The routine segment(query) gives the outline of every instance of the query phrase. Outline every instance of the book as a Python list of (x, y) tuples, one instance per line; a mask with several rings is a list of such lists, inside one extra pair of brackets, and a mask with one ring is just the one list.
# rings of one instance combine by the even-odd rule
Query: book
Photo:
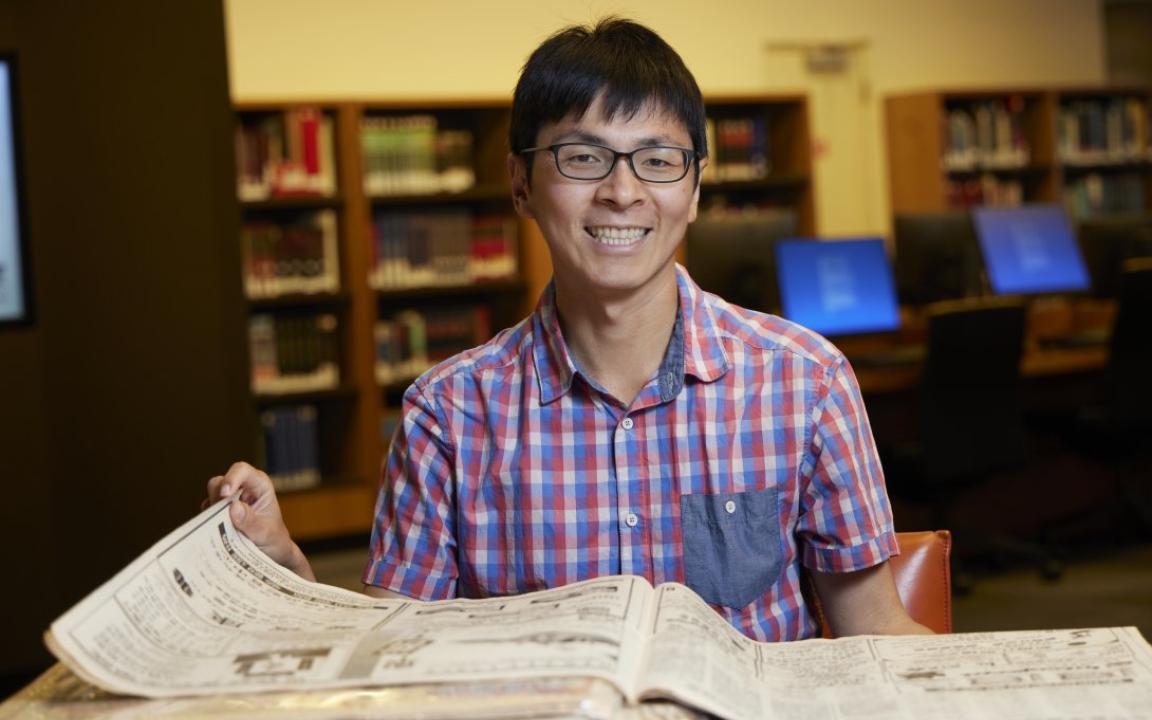
[(316, 107), (304, 106), (277, 113), (250, 113), (242, 115), (234, 133), (237, 162), (237, 194), (241, 201), (258, 201), (281, 197), (334, 195), (336, 187), (333, 119)]
[(248, 299), (265, 299), (297, 294), (334, 293), (340, 290), (340, 277), (337, 242), (337, 221), (335, 212), (330, 209), (302, 214), (287, 221), (256, 219), (245, 222), (241, 232), (241, 239), (244, 271), (245, 291)]
[(417, 195), (463, 192), (475, 185), (472, 132), (465, 129), (441, 129), (437, 116), (426, 114), (410, 115), (367, 115), (362, 119), (360, 130), (364, 193), (370, 196)]
[(985, 169), (1010, 169), (1027, 166), (1030, 156), (1030, 148), (1024, 132), (1026, 103), (1021, 96), (1013, 95), (1003, 98), (968, 102), (948, 103), (942, 129), (945, 151), (941, 160), (944, 171), (961, 172)]
[(408, 212), (380, 211), (375, 215), (373, 225), (373, 264), (368, 282), (374, 289), (385, 290), (462, 286), (477, 282), (513, 279), (518, 275), (516, 221), (510, 215), (474, 215), (466, 208), (447, 208), (428, 212)]
[(490, 311), (486, 306), (476, 305), (402, 310), (376, 324), (374, 332), (376, 351), (376, 376), (378, 383), (384, 386), (410, 381), (435, 364), (460, 352), (482, 344), (492, 336)]
[[(45, 637), (49, 650), (77, 676), (108, 692), (157, 698), (369, 687), (529, 683), (544, 679), (597, 679), (612, 686), (627, 706), (669, 701), (729, 719), (840, 717), (939, 717), (1002, 718), (1006, 707), (1017, 717), (1144, 718), (1152, 702), (1152, 649), (1134, 628), (1095, 628), (921, 636), (866, 636), (781, 643), (759, 643), (742, 635), (689, 588), (676, 582), (654, 586), (636, 576), (603, 577), (521, 595), (433, 602), (375, 598), (301, 579), (273, 562), (232, 527), (225, 498), (183, 524), (52, 623)], [(475, 717), (466, 707), (458, 717)]]
[(708, 118), (706, 122), (706, 134), (711, 156), (711, 161), (702, 178), (702, 182), (735, 182), (761, 179), (767, 177), (771, 169), (771, 164), (767, 120), (762, 116)]
[(270, 477), (277, 492), (297, 491), (317, 487), (321, 481), (321, 472), (318, 449), (319, 444), (316, 406), (305, 404), (267, 408), (260, 413), (261, 434), (259, 440), (261, 464)]
[(1058, 151), (1061, 162), (1070, 165), (1099, 165), (1137, 163), (1147, 160), (1148, 129), (1147, 125), (1148, 109), (1144, 100), (1137, 97), (1112, 96), (1108, 97), (1066, 101), (1061, 104), (1057, 119)]
[(249, 317), (249, 343), (251, 362), (251, 387), (256, 394), (265, 395), (329, 390), (339, 386), (340, 374), (336, 344), (337, 340), (338, 320), (336, 315), (330, 313), (308, 314), (284, 314), (256, 313)]

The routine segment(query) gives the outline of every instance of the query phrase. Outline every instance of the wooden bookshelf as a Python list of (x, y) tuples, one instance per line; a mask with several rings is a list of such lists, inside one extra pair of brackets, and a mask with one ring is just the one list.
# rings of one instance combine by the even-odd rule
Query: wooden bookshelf
[[(398, 411), (400, 384), (379, 383), (376, 374), (376, 324), (400, 310), (480, 305), (490, 310), (492, 332), (515, 322), (520, 317), (526, 285), (522, 273), (488, 279), (384, 288), (373, 282), (377, 256), (374, 222), (381, 212), (398, 216), (457, 212), (514, 217), (505, 169), (506, 139), (510, 110), (507, 103), (479, 101), (434, 103), (321, 101), (241, 104), (234, 108), (238, 123), (252, 125), (303, 107), (317, 110), (331, 121), (335, 185), (329, 192), (271, 193), (266, 197), (242, 196), (243, 219), (289, 217), (296, 213), (325, 209), (336, 212), (340, 287), (330, 292), (307, 293), (295, 292), (249, 299), (250, 313), (319, 312), (337, 315), (339, 327), (339, 384), (332, 389), (252, 396), (258, 409), (302, 403), (317, 407), (321, 483), (313, 488), (280, 494), (281, 507), (294, 536), (304, 541), (367, 533), (370, 529), (379, 473), (387, 439), (381, 436), (382, 419)], [(394, 185), (382, 191), (365, 180), (369, 164), (379, 158), (365, 155), (366, 123), (419, 124), (430, 121), (440, 128), (471, 138), (467, 173), (472, 179), (447, 187)], [(384, 143), (411, 143), (412, 137), (393, 138)], [(406, 160), (400, 156), (391, 172), (401, 169)]]
[[(332, 389), (287, 394), (281, 397), (253, 396), (255, 406), (262, 409), (282, 403), (309, 403), (318, 407), (322, 482), (317, 488), (281, 494), (281, 507), (293, 535), (304, 542), (369, 532), (379, 473), (388, 440), (382, 431), (389, 419), (394, 423), (406, 378), (383, 383), (376, 374), (377, 324), (398, 312), (414, 308), (426, 311), (463, 306), (486, 307), (492, 333), (515, 323), (530, 312), (552, 274), (547, 249), (535, 223), (515, 220), (516, 272), (510, 276), (440, 284), (382, 287), (376, 265), (380, 252), (375, 224), (382, 216), (465, 213), (514, 218), (506, 167), (509, 102), (480, 100), (432, 102), (323, 100), (314, 102), (266, 102), (235, 106), (238, 123), (256, 123), (269, 116), (301, 108), (315, 108), (332, 121), (336, 186), (328, 193), (247, 198), (241, 203), (244, 219), (325, 210), (336, 213), (340, 285), (334, 292), (294, 293), (249, 300), (250, 313), (299, 313), (313, 310), (338, 316), (340, 384)], [(807, 100), (800, 95), (715, 97), (708, 100), (709, 118), (728, 120), (755, 118), (764, 135), (768, 166), (759, 176), (712, 180), (701, 185), (701, 205), (704, 212), (747, 212), (754, 208), (794, 208), (802, 232), (815, 233)], [(365, 139), (367, 133), (411, 125), (427, 144), (429, 117), (438, 131), (465, 132), (471, 139), (468, 183), (454, 176), (444, 188), (425, 176), (403, 181), (365, 175), (390, 164), (379, 155), (393, 142), (380, 136)]]
[(935, 212), (983, 204), (1064, 203), (1073, 218), (1144, 212), (1152, 207), (1152, 137), (1151, 132), (1152, 92), (1145, 89), (1103, 88), (1044, 89), (1003, 88), (918, 92), (888, 96), (885, 101), (890, 196), (892, 213)]
[(713, 171), (725, 161), (726, 152), (721, 122), (755, 122), (765, 135), (766, 162), (763, 173), (757, 177), (717, 178), (715, 172), (706, 172), (701, 188), (700, 208), (702, 213), (748, 211), (758, 208), (792, 208), (797, 214), (798, 229), (804, 234), (816, 234), (812, 173), (810, 128), (807, 97), (802, 95), (723, 95), (706, 98), (707, 113), (712, 131), (710, 154)]

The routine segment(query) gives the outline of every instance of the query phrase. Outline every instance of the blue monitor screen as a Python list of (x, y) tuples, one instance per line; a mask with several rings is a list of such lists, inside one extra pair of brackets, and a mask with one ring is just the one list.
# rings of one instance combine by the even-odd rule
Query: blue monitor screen
[(891, 331), (900, 329), (900, 315), (891, 267), (881, 238), (818, 241), (791, 239), (776, 244), (778, 277), (783, 316), (826, 336)]
[(1090, 277), (1081, 255), (1072, 229), (1062, 208), (1056, 205), (1031, 205), (1014, 208), (976, 208), (973, 213), (978, 238), (991, 287), (995, 294), (1029, 294), (1088, 290), (1090, 286)]

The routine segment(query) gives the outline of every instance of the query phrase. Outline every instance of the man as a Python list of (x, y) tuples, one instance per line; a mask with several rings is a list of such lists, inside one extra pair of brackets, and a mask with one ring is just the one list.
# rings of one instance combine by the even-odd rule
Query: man
[[(856, 382), (842, 355), (819, 336), (776, 317), (741, 309), (700, 290), (675, 262), (675, 253), (697, 211), (701, 166), (707, 161), (703, 103), (696, 82), (673, 49), (648, 28), (612, 18), (591, 29), (570, 27), (544, 42), (527, 61), (514, 96), (508, 165), (516, 211), (538, 223), (551, 253), (554, 277), (531, 318), (423, 374), (404, 395), (402, 422), (385, 465), (365, 582), (366, 593), (426, 599), (520, 593), (598, 576), (624, 573), (687, 583), (746, 635), (759, 640), (800, 640), (818, 631), (801, 590), (802, 565), (811, 571), (827, 617), (836, 634), (928, 632), (905, 614), (885, 561), (897, 551), (883, 480)], [(209, 499), (243, 491), (232, 511), (235, 524), (275, 559), (308, 579), (313, 572), (283, 525), (269, 480), (256, 469), (240, 463), (209, 483)]]

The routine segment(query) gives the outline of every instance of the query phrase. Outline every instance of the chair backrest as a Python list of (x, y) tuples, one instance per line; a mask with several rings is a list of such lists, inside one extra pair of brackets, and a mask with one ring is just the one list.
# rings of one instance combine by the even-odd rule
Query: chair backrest
[[(897, 533), (897, 540), (901, 553), (890, 559), (889, 563), (900, 598), (909, 614), (914, 620), (938, 633), (952, 633), (950, 556), (951, 550), (951, 536), (948, 530)], [(818, 621), (822, 627), (823, 636), (829, 638), (833, 637), (816, 595), (812, 593), (812, 604)]]
[(897, 533), (897, 540), (902, 554), (893, 558), (889, 562), (902, 603), (913, 619), (939, 633), (952, 633), (951, 601), (952, 597), (950, 560), (951, 548), (951, 536), (948, 530), (929, 531)]
[(941, 303), (930, 307), (928, 318), (928, 347), (921, 390), (922, 471), (927, 481), (972, 480), (1021, 463), (1024, 459), (1024, 435), (1019, 396), (1020, 368), (1025, 330), (1025, 308), (1019, 301), (1008, 299), (983, 299), (976, 302)]

